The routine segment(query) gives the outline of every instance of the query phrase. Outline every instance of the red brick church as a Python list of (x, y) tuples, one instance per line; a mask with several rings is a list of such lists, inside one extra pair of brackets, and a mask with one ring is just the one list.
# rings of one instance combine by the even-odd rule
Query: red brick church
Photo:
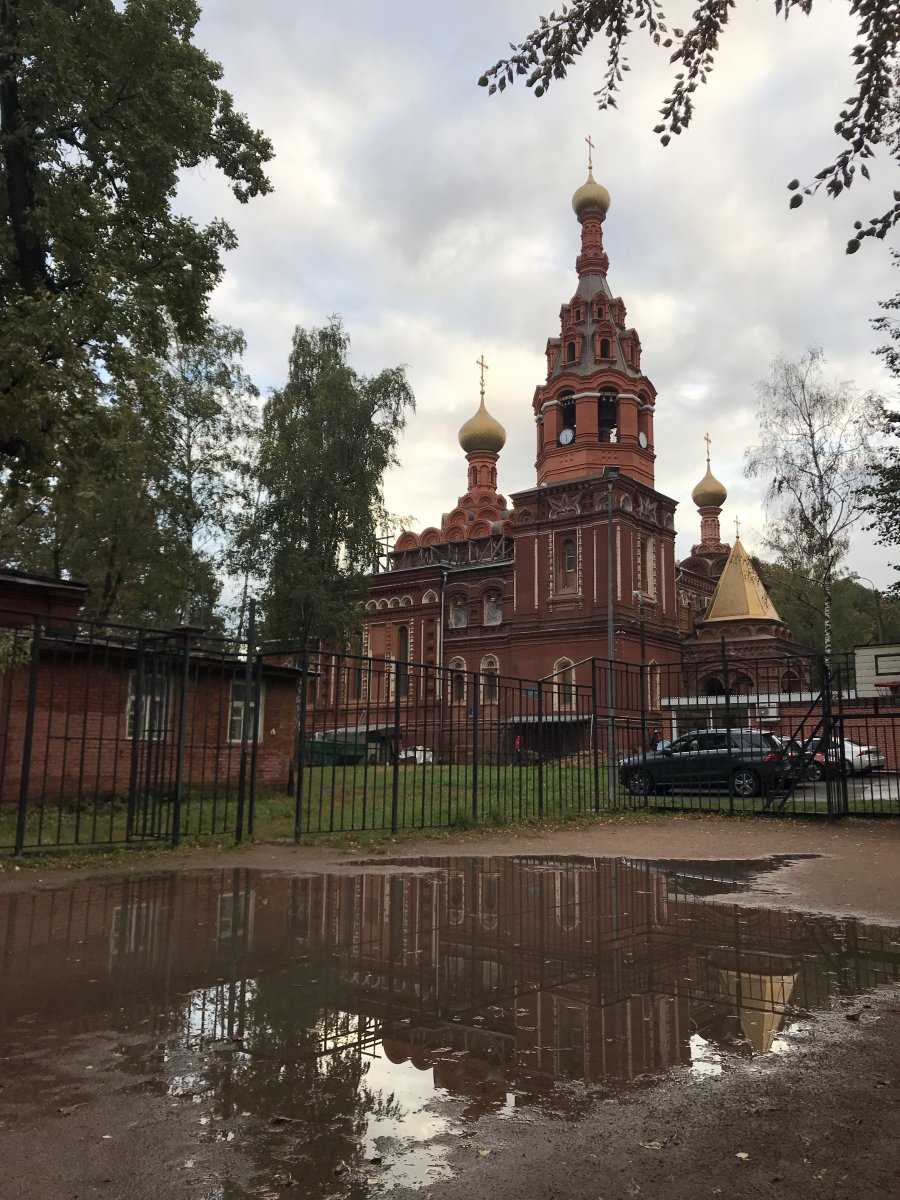
[(738, 539), (733, 548), (721, 540), (718, 518), (727, 493), (709, 470), (692, 495), (701, 517), (701, 539), (681, 564), (675, 556), (675, 500), (656, 489), (654, 423), (657, 390), (643, 369), (640, 335), (628, 324), (625, 303), (610, 287), (602, 234), (611, 198), (590, 171), (571, 202), (582, 231), (575, 292), (561, 305), (559, 333), (546, 342), (547, 379), (536, 387), (531, 405), (536, 435), (536, 486), (506, 499), (498, 490), (498, 461), (507, 433), (485, 406), (483, 361), (480, 405), (458, 433), (466, 461), (465, 491), (437, 526), (401, 533), (380, 571), (371, 575), (364, 615), (362, 653), (378, 658), (529, 679), (555, 678), (557, 688), (590, 680), (590, 657), (606, 658), (611, 631), (617, 662), (651, 664), (649, 706), (659, 707), (659, 673), (669, 677), (685, 656), (717, 672), (723, 635), (735, 644), (740, 661), (783, 651), (791, 639)]

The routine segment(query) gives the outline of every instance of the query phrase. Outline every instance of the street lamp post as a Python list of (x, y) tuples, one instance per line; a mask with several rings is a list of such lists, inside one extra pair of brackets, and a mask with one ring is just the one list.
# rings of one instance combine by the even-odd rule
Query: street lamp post
[(608, 718), (607, 739), (607, 780), (610, 799), (615, 795), (616, 785), (615, 702), (615, 678), (614, 671), (615, 649), (615, 563), (613, 530), (614, 492), (614, 484), (620, 474), (618, 466), (607, 466), (603, 473), (607, 483), (607, 695)]

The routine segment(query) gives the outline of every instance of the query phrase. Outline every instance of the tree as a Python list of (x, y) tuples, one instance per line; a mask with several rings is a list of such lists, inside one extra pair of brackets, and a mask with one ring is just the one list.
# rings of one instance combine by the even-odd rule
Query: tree
[(157, 436), (164, 469), (160, 491), (160, 520), (172, 590), (181, 597), (181, 611), (189, 618), (208, 625), (211, 621), (210, 576), (215, 582), (213, 604), (219, 592), (217, 569), (225, 563), (235, 513), (247, 505), (247, 459), (256, 419), (253, 399), (259, 394), (240, 364), (246, 346), (242, 332), (225, 326), (212, 325), (206, 338), (197, 345), (185, 344), (173, 335), (171, 352), (160, 379), (161, 407)]
[[(595, 37), (605, 36), (608, 43), (606, 71), (600, 88), (595, 92), (600, 110), (616, 107), (616, 94), (629, 67), (625, 50), (629, 36), (643, 29), (654, 44), (671, 51), (669, 61), (679, 66), (672, 89), (660, 108), (662, 120), (654, 129), (664, 147), (691, 124), (697, 87), (707, 82), (735, 0), (701, 0), (689, 29), (669, 28), (659, 0), (574, 0), (539, 23), (519, 44), (511, 44), (512, 54), (497, 61), (477, 81), (492, 94), (505, 91), (520, 76), (539, 98), (547, 92), (553, 81), (562, 79)], [(802, 191), (808, 196), (823, 187), (834, 198), (854, 183), (857, 173), (869, 179), (868, 161), (882, 145), (900, 165), (900, 0), (850, 0), (850, 12), (857, 22), (857, 41), (849, 53), (856, 70), (856, 87), (838, 116), (834, 131), (847, 144)], [(863, 237), (884, 237), (900, 220), (900, 191), (894, 191), (888, 210), (864, 224), (858, 221), (846, 248), (849, 254), (857, 250)], [(814, 0), (774, 0), (775, 14), (786, 19), (794, 12), (810, 15)], [(800, 207), (803, 199), (797, 179), (788, 185), (793, 192), (791, 207)]]
[(242, 334), (226, 327), (211, 326), (203, 343), (187, 347), (174, 336), (167, 360), (144, 360), (140, 380), (108, 391), (91, 418), (66, 427), (66, 436), (57, 443), (58, 456), (28, 482), (19, 479), (0, 491), (0, 554), (13, 565), (61, 577), (66, 575), (89, 584), (86, 614), (102, 620), (150, 621), (168, 626), (188, 618), (210, 627), (220, 624), (216, 609), (221, 589), (219, 573), (233, 528), (235, 510), (244, 502), (245, 458), (252, 430), (255, 389), (241, 368)]
[[(835, 580), (833, 591), (832, 622), (832, 649), (837, 653), (850, 651), (859, 644), (900, 640), (900, 599), (884, 595), (851, 574)], [(821, 589), (805, 572), (791, 570), (779, 564), (753, 561), (778, 611), (800, 645), (819, 651), (824, 650), (824, 621)]]
[(851, 384), (829, 382), (823, 378), (821, 350), (809, 350), (798, 363), (781, 357), (774, 359), (769, 379), (760, 385), (758, 419), (761, 443), (747, 450), (746, 475), (766, 480), (766, 497), (771, 514), (764, 542), (775, 553), (777, 562), (791, 572), (807, 575), (821, 597), (824, 651), (830, 655), (833, 648), (833, 604), (835, 579), (849, 547), (849, 533), (863, 515), (865, 502), (862, 492), (868, 478), (871, 436), (877, 424), (878, 402), (871, 394), (859, 394)]
[(382, 487), (384, 471), (396, 461), (396, 443), (415, 401), (402, 366), (386, 369), (370, 379), (359, 375), (348, 365), (349, 339), (338, 317), (334, 317), (322, 329), (295, 329), (286, 386), (272, 394), (264, 407), (257, 468), (261, 491), (256, 520), (245, 529), (240, 544), (260, 565), (265, 635), (276, 638), (345, 640), (355, 624), (355, 606), (378, 551), (378, 531), (385, 518)]
[[(892, 404), (884, 404), (881, 414), (882, 429), (888, 440), (879, 447), (871, 465), (872, 480), (866, 491), (868, 514), (871, 519), (870, 529), (875, 530), (878, 544), (894, 547), (900, 546), (900, 410), (897, 406), (900, 401), (899, 395)], [(887, 336), (887, 340), (876, 352), (883, 362), (892, 378), (900, 385), (900, 321), (894, 314), (900, 313), (900, 291), (880, 305), (884, 314), (873, 321), (874, 328)], [(894, 264), (900, 267), (900, 252), (893, 250)], [(896, 580), (891, 589), (894, 593), (900, 593), (900, 580)], [(900, 572), (900, 563), (894, 562), (894, 572)]]
[(120, 391), (141, 379), (144, 360), (166, 354), (171, 328), (184, 345), (203, 341), (209, 322), (206, 301), (222, 274), (222, 252), (236, 245), (233, 231), (220, 219), (202, 227), (174, 209), (179, 174), (209, 161), (223, 173), (241, 202), (271, 189), (263, 167), (273, 154), (269, 141), (235, 110), (232, 96), (218, 85), (223, 69), (191, 41), (200, 11), (194, 0), (0, 0), (0, 467), (15, 480), (31, 480), (59, 458), (59, 445), (96, 419), (106, 388)]

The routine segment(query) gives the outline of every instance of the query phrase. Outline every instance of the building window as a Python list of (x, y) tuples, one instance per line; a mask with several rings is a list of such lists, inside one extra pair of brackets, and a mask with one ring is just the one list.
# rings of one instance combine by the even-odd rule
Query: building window
[(500, 595), (494, 592), (489, 592), (484, 599), (484, 605), (483, 624), (490, 626), (496, 626), (502, 624), (502, 601)]
[(437, 593), (429, 588), (422, 597), (422, 604), (424, 605), (437, 603), (438, 598)]
[(576, 344), (574, 340), (568, 342), (566, 348), (566, 359), (567, 363), (574, 363), (576, 360)]
[(558, 592), (575, 592), (577, 588), (577, 549), (575, 537), (567, 536), (556, 544), (557, 565), (556, 580)]
[(611, 359), (611, 346), (610, 339), (606, 338), (602, 338), (600, 341), (600, 359)]
[(724, 687), (720, 678), (716, 676), (708, 676), (702, 683), (701, 687), (704, 694), (708, 696), (719, 695), (724, 694)]
[[(141, 682), (140, 718), (138, 724), (137, 736), (139, 740), (162, 740), (166, 737), (168, 716), (168, 677), (152, 677)], [(126, 737), (131, 740), (136, 736), (135, 731), (136, 705), (138, 688), (136, 674), (132, 673), (129, 680), (129, 691), (126, 710)]]
[(397, 627), (397, 654), (395, 668), (397, 685), (400, 697), (404, 698), (408, 695), (409, 673), (409, 629), (406, 625)]
[(465, 598), (457, 596), (452, 598), (449, 605), (449, 627), (452, 629), (459, 629), (467, 627), (468, 623), (468, 606)]
[(600, 442), (615, 442), (617, 438), (617, 393), (610, 390), (603, 390), (598, 400), (598, 434)]
[(789, 670), (784, 672), (781, 679), (781, 690), (784, 692), (799, 692), (801, 685), (801, 680), (799, 674), (793, 670)]
[(568, 659), (559, 659), (554, 666), (555, 691), (556, 709), (561, 712), (568, 712), (574, 710), (576, 702), (576, 684), (574, 663)]
[[(247, 693), (247, 681), (234, 679), (231, 684), (229, 715), (229, 742), (239, 743), (243, 740), (245, 712), (247, 720), (246, 736), (248, 741), (252, 741), (256, 708), (256, 686), (251, 682), (249, 690), (249, 704), (244, 704)], [(261, 719), (257, 726), (257, 739), (262, 740)], [(262, 708), (262, 688), (260, 688), (260, 711)]]
[(482, 689), (482, 702), (488, 704), (497, 704), (499, 696), (499, 664), (497, 658), (492, 655), (484, 657), (481, 661)]
[(559, 400), (561, 417), (561, 429), (570, 429), (575, 433), (577, 426), (577, 420), (576, 405), (573, 391), (565, 391), (560, 394)]
[(732, 684), (732, 689), (736, 694), (745, 695), (749, 694), (754, 688), (754, 681), (747, 673), (739, 673), (734, 676)]
[(454, 658), (449, 665), (449, 690), (451, 702), (455, 704), (464, 704), (466, 700), (466, 664), (462, 658)]

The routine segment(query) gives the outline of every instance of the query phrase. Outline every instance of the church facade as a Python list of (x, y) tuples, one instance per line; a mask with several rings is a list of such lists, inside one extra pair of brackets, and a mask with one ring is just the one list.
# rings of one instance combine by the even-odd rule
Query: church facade
[[(535, 388), (531, 406), (536, 448), (535, 486), (505, 499), (498, 489), (498, 462), (507, 434), (485, 405), (483, 361), (480, 407), (458, 432), (465, 463), (465, 490), (437, 526), (401, 533), (381, 569), (369, 578), (363, 617), (362, 651), (369, 656), (446, 668), (449, 700), (466, 704), (465, 686), (451, 680), (468, 672), (555, 681), (554, 696), (566, 695), (568, 686), (591, 681), (591, 657), (650, 666), (649, 707), (661, 706), (659, 678), (671, 680), (686, 658), (703, 665), (731, 632), (736, 617), (754, 618), (756, 634), (741, 623), (741, 637), (765, 633), (772, 648), (790, 637), (770, 603), (756, 606), (750, 596), (764, 590), (738, 540), (733, 548), (721, 540), (718, 518), (727, 493), (709, 470), (692, 495), (700, 515), (701, 540), (681, 564), (675, 555), (675, 500), (656, 489), (654, 419), (658, 393), (643, 369), (640, 337), (628, 323), (625, 302), (611, 289), (602, 234), (611, 199), (590, 172), (571, 202), (581, 230), (575, 292), (560, 306), (559, 331), (546, 342), (547, 378)], [(733, 585), (715, 613), (717, 584), (725, 573), (745, 591), (744, 603)]]

